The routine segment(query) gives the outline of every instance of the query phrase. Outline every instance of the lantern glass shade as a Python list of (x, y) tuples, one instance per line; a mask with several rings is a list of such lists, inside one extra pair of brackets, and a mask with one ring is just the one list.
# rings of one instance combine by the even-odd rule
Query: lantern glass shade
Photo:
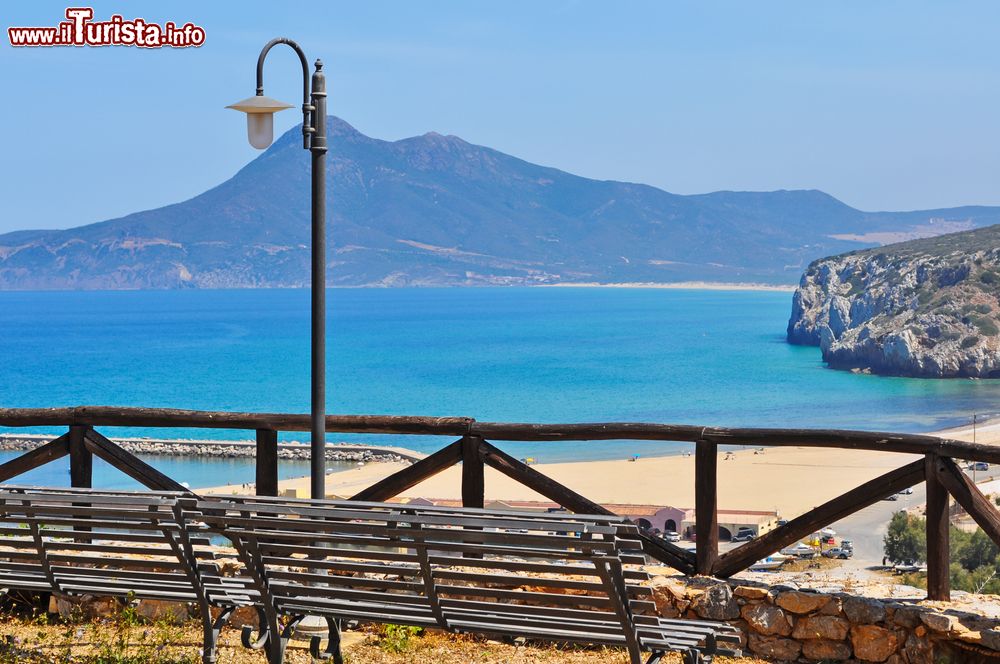
[(270, 146), (273, 141), (273, 117), (275, 113), (293, 106), (261, 95), (257, 95), (226, 107), (246, 113), (247, 121), (248, 138), (251, 145), (257, 149), (264, 149)]

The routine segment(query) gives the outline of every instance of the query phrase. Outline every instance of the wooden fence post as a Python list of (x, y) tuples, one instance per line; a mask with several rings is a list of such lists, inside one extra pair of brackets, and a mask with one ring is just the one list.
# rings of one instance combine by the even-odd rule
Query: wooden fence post
[(696, 443), (695, 462), (696, 558), (696, 569), (698, 574), (712, 575), (718, 556), (719, 533), (717, 507), (717, 443), (699, 439)]
[(949, 499), (946, 489), (938, 477), (937, 468), (938, 459), (936, 454), (928, 453), (925, 457), (926, 495), (927, 583), (928, 599), (946, 601), (950, 599), (949, 517), (948, 513)]
[(278, 496), (278, 438), (277, 431), (272, 429), (256, 429), (256, 496)]
[(477, 508), (483, 508), (485, 501), (484, 494), (485, 490), (484, 483), (484, 463), (480, 448), (481, 438), (474, 436), (464, 436), (462, 440), (462, 499), (464, 507)]
[(85, 446), (85, 434), (90, 427), (82, 425), (70, 425), (69, 430), (69, 447), (71, 488), (92, 488), (93, 480), (93, 453)]

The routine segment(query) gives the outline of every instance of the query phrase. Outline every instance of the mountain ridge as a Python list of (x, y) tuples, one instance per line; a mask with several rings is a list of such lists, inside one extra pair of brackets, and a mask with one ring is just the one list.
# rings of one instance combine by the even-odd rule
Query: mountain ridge
[[(425, 286), (704, 281), (794, 283), (807, 263), (824, 255), (880, 244), (879, 239), (908, 233), (931, 234), (949, 224), (977, 227), (1000, 222), (1000, 208), (977, 206), (929, 211), (862, 212), (819, 190), (727, 191), (682, 196), (640, 183), (588, 179), (433, 131), (392, 142), (364, 135), (342, 119), (328, 117), (331, 151), (328, 158), (329, 284), (351, 286)], [(293, 128), (227, 180), (186, 201), (64, 230), (22, 230), (0, 235), (0, 289), (251, 287), (304, 287), (309, 283), (309, 159), (301, 147), (299, 129)]]

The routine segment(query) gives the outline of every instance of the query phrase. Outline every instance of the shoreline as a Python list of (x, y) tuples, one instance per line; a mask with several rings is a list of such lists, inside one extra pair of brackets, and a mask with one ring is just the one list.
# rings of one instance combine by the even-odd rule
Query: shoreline
[(683, 282), (632, 282), (610, 283), (588, 282), (565, 282), (546, 284), (539, 284), (534, 287), (551, 288), (609, 288), (642, 289), (691, 290), (736, 291), (790, 292), (796, 291), (796, 286), (792, 285), (769, 284), (750, 282), (720, 282), (698, 281), (687, 281)]

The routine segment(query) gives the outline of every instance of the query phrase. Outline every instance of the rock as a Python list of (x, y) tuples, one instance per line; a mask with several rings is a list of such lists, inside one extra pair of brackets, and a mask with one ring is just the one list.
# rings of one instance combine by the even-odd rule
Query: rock
[(686, 610), (688, 603), (686, 599), (687, 588), (682, 581), (661, 576), (656, 576), (649, 582), (658, 615), (665, 618), (677, 618)]
[(979, 645), (991, 650), (1000, 652), (1000, 628), (995, 628), (980, 631), (980, 636)]
[(137, 604), (136, 611), (139, 616), (151, 622), (166, 622), (172, 624), (178, 624), (187, 621), (192, 617), (188, 603), (181, 602), (149, 599), (142, 599)]
[(903, 649), (904, 658), (908, 664), (936, 664), (933, 659), (933, 646), (928, 638), (919, 636), (914, 632), (907, 637)]
[(837, 616), (823, 615), (814, 615), (800, 618), (796, 621), (792, 636), (797, 639), (817, 639), (842, 640), (846, 638), (850, 627), (849, 623), (843, 618)]
[(731, 587), (726, 582), (717, 582), (692, 600), (691, 607), (699, 617), (711, 620), (731, 620), (740, 617), (740, 609), (734, 598)]
[(933, 377), (988, 377), (1000, 369), (1000, 252), (996, 239), (996, 230), (986, 228), (949, 235), (947, 242), (937, 238), (911, 241), (817, 260), (805, 271), (794, 296), (787, 331), (788, 343), (820, 346), (824, 360), (834, 369), (865, 370), (881, 374)]
[(825, 606), (831, 600), (830, 596), (821, 594), (798, 591), (786, 591), (778, 594), (775, 601), (777, 605), (786, 610), (796, 614), (806, 614), (811, 613)]
[(895, 633), (884, 628), (868, 624), (861, 624), (852, 626), (850, 633), (850, 639), (857, 659), (872, 662), (883, 662), (896, 652), (899, 644)]
[(839, 615), (842, 611), (842, 607), (843, 603), (841, 597), (833, 596), (819, 611), (819, 613), (827, 615)]
[(917, 607), (908, 604), (896, 603), (891, 606), (891, 615), (888, 620), (894, 625), (910, 629), (917, 627), (921, 623), (920, 618), (921, 610)]
[(120, 611), (121, 606), (117, 599), (106, 597), (97, 597), (90, 595), (86, 595), (78, 597), (72, 596), (53, 595), (50, 601), (50, 612), (54, 599), (55, 607), (54, 613), (58, 613), (60, 617), (67, 620), (92, 619), (112, 616)]
[(802, 655), (809, 659), (819, 661), (840, 661), (849, 659), (851, 656), (851, 649), (849, 645), (842, 641), (835, 641), (822, 639), (806, 640), (802, 645)]
[(764, 636), (751, 632), (748, 639), (748, 648), (753, 654), (770, 659), (788, 661), (796, 660), (800, 655), (802, 648), (798, 642), (787, 638), (768, 636)]
[(852, 596), (843, 601), (843, 613), (852, 624), (870, 624), (883, 622), (886, 618), (886, 610), (884, 604), (878, 600)]
[(951, 632), (958, 624), (958, 619), (951, 615), (933, 612), (923, 612), (919, 614), (921, 622), (931, 631), (945, 634)]
[(751, 629), (760, 634), (767, 635), (788, 636), (792, 631), (791, 619), (780, 608), (766, 604), (748, 604), (741, 609), (741, 614)]
[(734, 588), (733, 593), (737, 596), (752, 600), (762, 600), (767, 598), (769, 594), (768, 589), (764, 587), (740, 585)]

